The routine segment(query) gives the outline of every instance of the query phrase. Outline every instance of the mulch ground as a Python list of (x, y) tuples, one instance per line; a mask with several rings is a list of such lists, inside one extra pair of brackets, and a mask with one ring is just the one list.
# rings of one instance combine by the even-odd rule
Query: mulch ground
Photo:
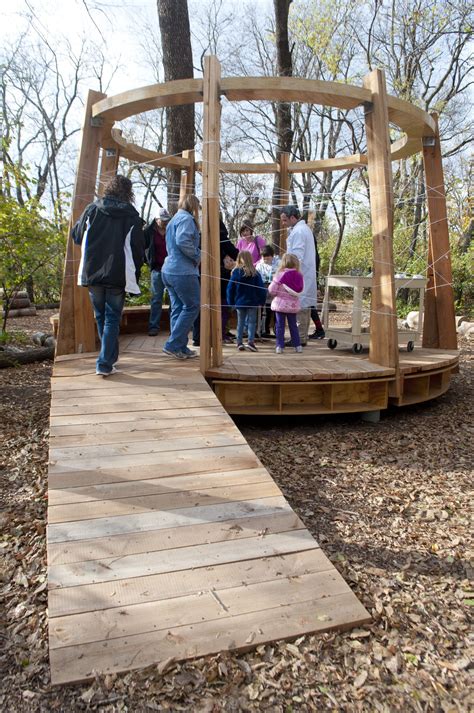
[[(371, 627), (261, 646), (245, 654), (223, 654), (183, 664), (171, 663), (117, 676), (99, 676), (83, 685), (51, 688), (48, 668), (45, 524), (50, 362), (0, 370), (1, 414), (4, 441), (2, 475), (2, 549), (4, 564), (1, 584), (4, 601), (1, 665), (0, 708), (6, 711), (103, 711), (107, 713), (153, 711), (282, 711), (442, 711), (446, 713), (474, 710), (469, 620), (474, 604), (473, 565), (469, 558), (470, 534), (469, 492), (472, 487), (472, 348), (463, 344), (462, 368), (446, 396), (421, 406), (386, 412), (377, 426), (360, 421), (359, 416), (239, 420), (238, 425), (297, 512), (373, 617)], [(19, 326), (23, 331), (49, 330), (48, 313)]]

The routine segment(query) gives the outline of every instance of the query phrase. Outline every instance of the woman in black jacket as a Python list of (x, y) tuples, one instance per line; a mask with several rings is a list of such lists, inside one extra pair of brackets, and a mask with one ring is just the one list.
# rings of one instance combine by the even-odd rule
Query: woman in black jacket
[(106, 186), (103, 198), (87, 206), (72, 231), (72, 236), (75, 243), (81, 246), (81, 259), (78, 272), (78, 284), (88, 288), (96, 319), (98, 332), (101, 342), (101, 349), (96, 364), (96, 374), (103, 376), (108, 376), (116, 371), (115, 364), (118, 358), (118, 340), (120, 323), (126, 292), (133, 294), (140, 294), (138, 283), (140, 271), (144, 258), (144, 249), (143, 222), (132, 203), (134, 196), (130, 179), (117, 174)]

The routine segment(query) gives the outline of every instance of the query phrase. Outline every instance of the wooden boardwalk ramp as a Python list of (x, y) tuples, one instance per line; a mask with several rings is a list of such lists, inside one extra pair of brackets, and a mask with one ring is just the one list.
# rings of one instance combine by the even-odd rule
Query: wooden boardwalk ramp
[(330, 629), (359, 625), (369, 620), (368, 614), (293, 511), (191, 360), (183, 363), (159, 355), (133, 350), (133, 339), (120, 359), (120, 373), (106, 380), (95, 375), (95, 355), (61, 357), (55, 364), (52, 383), (49, 483), (48, 550), (51, 678), (54, 684), (83, 680), (98, 672), (124, 671), (171, 659), (184, 659)]

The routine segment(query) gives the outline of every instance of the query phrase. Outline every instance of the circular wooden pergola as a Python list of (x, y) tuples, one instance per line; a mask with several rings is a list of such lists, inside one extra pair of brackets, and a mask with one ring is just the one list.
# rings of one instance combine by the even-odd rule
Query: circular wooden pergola
[[(201, 327), (200, 369), (210, 381), (224, 381), (220, 303), (219, 232), (219, 172), (265, 174), (280, 173), (281, 196), (289, 196), (291, 173), (340, 170), (368, 166), (373, 240), (373, 275), (369, 361), (392, 374), (385, 393), (403, 404), (404, 374), (400, 372), (393, 264), (393, 203), (391, 162), (423, 152), (429, 220), (428, 278), (423, 335), (423, 348), (453, 350), (457, 348), (445, 193), (437, 117), (407, 102), (387, 94), (382, 70), (373, 70), (360, 86), (286, 77), (222, 78), (217, 57), (207, 56), (203, 79), (191, 79), (151, 85), (108, 97), (90, 90), (87, 100), (73, 201), (71, 222), (75, 221), (86, 205), (95, 198), (98, 172), (100, 187), (116, 172), (119, 158), (182, 170), (181, 194), (193, 190), (195, 171), (201, 171), (203, 185)], [(288, 154), (280, 154), (278, 162), (253, 164), (220, 162), (220, 97), (233, 101), (305, 102), (344, 109), (364, 108), (368, 153), (309, 162), (291, 162)], [(159, 108), (203, 101), (204, 112), (203, 153), (201, 161), (196, 161), (193, 149), (179, 156), (169, 156), (129, 143), (114, 123), (134, 115)], [(67, 251), (58, 333), (57, 355), (95, 351), (95, 334), (93, 316), (86, 290), (77, 286), (78, 248), (69, 240)], [(458, 361), (452, 351), (444, 361), (442, 369), (447, 375), (441, 392), (449, 387), (449, 375)], [(389, 125), (395, 125), (404, 134), (400, 140), (390, 143)]]

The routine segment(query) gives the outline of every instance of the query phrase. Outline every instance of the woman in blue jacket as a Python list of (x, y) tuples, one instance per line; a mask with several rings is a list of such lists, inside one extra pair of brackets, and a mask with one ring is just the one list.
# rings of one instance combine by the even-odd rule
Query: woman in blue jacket
[(199, 226), (198, 217), (200, 205), (197, 196), (188, 193), (178, 204), (178, 211), (167, 226), (166, 233), (166, 241), (167, 255), (162, 268), (162, 279), (170, 297), (171, 309), (170, 323), (171, 333), (163, 348), (163, 353), (178, 359), (184, 359), (196, 357), (197, 353), (187, 347), (189, 333), (200, 308), (199, 264), (201, 259)]

